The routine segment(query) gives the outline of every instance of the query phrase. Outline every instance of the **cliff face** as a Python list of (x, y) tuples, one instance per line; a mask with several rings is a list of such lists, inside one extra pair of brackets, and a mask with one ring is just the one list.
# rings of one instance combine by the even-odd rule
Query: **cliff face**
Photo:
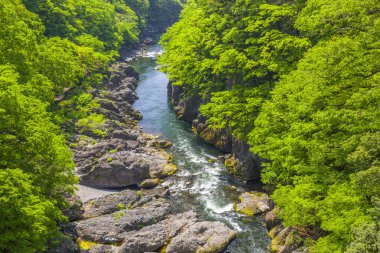
[(225, 163), (230, 168), (231, 172), (239, 176), (244, 180), (251, 180), (258, 179), (260, 176), (262, 160), (250, 151), (250, 147), (247, 143), (235, 138), (225, 130), (215, 129), (209, 128), (207, 124), (207, 119), (199, 112), (199, 108), (205, 101), (198, 94), (188, 97), (184, 97), (184, 91), (182, 87), (176, 86), (172, 86), (169, 82), (168, 89), (168, 97), (173, 105), (175, 112), (179, 118), (192, 124), (194, 132), (207, 142), (213, 145), (222, 151), (227, 153), (231, 153), (233, 156), (228, 158)]

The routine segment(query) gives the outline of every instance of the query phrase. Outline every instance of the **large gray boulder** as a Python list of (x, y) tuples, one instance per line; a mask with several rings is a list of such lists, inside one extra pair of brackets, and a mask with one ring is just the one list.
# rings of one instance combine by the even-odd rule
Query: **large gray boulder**
[(218, 252), (225, 248), (231, 240), (235, 237), (236, 233), (232, 230), (228, 228), (225, 224), (217, 221), (212, 222), (210, 221), (205, 221), (201, 222), (198, 222), (191, 225), (182, 230), (181, 233), (172, 239), (166, 249), (165, 253), (175, 253), (179, 252), (184, 253), (194, 253), (192, 252), (201, 253), (211, 253)]
[(86, 245), (87, 249), (81, 252), (96, 253), (104, 252), (125, 253), (164, 252), (218, 252), (224, 248), (235, 236), (235, 232), (222, 223), (217, 221), (212, 222), (206, 221), (200, 221), (194, 211), (190, 211), (179, 213), (173, 213), (174, 208), (173, 203), (166, 198), (166, 189), (157, 186), (156, 188), (142, 191), (128, 190), (87, 201), (83, 205), (84, 212), (82, 220), (72, 223), (74, 226), (73, 230), (77, 238), (80, 245)]
[(89, 186), (103, 188), (119, 188), (138, 184), (146, 179), (150, 178), (149, 170), (150, 164), (144, 155), (134, 153), (134, 152), (123, 151), (101, 157), (92, 170), (80, 177), (80, 183)]
[(169, 240), (178, 234), (178, 233), (183, 227), (191, 225), (195, 223), (197, 218), (194, 212), (190, 211), (189, 212), (183, 213), (176, 215), (172, 215), (168, 217), (164, 220), (156, 224), (145, 227), (138, 231), (134, 231), (127, 235), (118, 253), (140, 253), (156, 251), (161, 248), (165, 246)]
[(138, 207), (130, 209), (127, 208), (113, 213), (80, 221), (76, 223), (76, 229), (77, 235), (87, 241), (110, 244), (123, 241), (127, 234), (127, 232), (138, 230), (148, 225), (154, 224), (163, 219), (170, 213), (170, 205), (166, 200), (162, 199), (154, 200), (142, 207)]
[(142, 205), (144, 202), (145, 198), (152, 197), (148, 196), (141, 196), (134, 191), (130, 190), (125, 190), (120, 192), (112, 194), (94, 199), (88, 201), (83, 204), (83, 208), (84, 212), (83, 217), (86, 219), (116, 212), (127, 207), (132, 207)]
[(161, 252), (172, 253), (178, 253), (176, 252), (187, 253), (218, 252), (227, 246), (229, 242), (233, 239), (236, 233), (221, 222), (210, 222), (206, 221), (202, 222), (197, 221), (196, 214), (192, 211), (170, 216), (168, 218), (158, 223), (144, 228), (136, 232), (132, 232), (127, 235), (118, 253), (137, 253), (152, 252), (161, 249)]
[[(136, 147), (136, 151), (119, 151), (104, 153), (104, 151), (86, 151), (87, 155), (90, 152), (94, 155), (95, 159), (86, 159), (77, 163), (82, 165), (78, 169), (81, 184), (88, 186), (102, 188), (119, 188), (134, 185), (139, 185), (145, 180), (153, 178), (163, 178), (173, 174), (177, 169), (175, 165), (170, 162), (170, 155), (165, 152), (154, 147), (141, 148), (143, 152), (138, 151), (139, 141), (124, 141), (124, 149), (128, 149), (132, 146)], [(100, 156), (100, 158), (95, 157)]]

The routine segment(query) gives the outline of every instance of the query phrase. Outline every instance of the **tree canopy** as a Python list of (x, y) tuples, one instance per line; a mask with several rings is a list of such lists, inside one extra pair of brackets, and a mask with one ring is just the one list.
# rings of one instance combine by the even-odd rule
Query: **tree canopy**
[[(73, 193), (76, 180), (71, 151), (67, 145), (67, 141), (74, 128), (91, 128), (93, 123), (104, 120), (100, 115), (93, 112), (98, 105), (87, 91), (101, 86), (108, 71), (109, 64), (119, 58), (118, 52), (122, 46), (130, 47), (139, 42), (141, 32), (145, 29), (152, 13), (149, 0), (37, 0), (33, 1), (21, 0), (1, 0), (0, 5), (0, 187), (0, 252), (40, 252), (45, 249), (47, 242), (58, 234), (57, 221), (65, 220), (60, 211), (66, 207), (63, 193)], [(167, 0), (159, 2), (159, 8), (171, 8), (179, 13), (177, 1)], [(155, 12), (158, 22), (166, 22), (166, 17)], [(104, 133), (97, 130), (98, 135)]]
[[(253, 152), (266, 160), (261, 180), (272, 190), (272, 197), (281, 209), (280, 216), (286, 226), (303, 226), (315, 231), (323, 231), (319, 239), (308, 243), (312, 252), (376, 252), (380, 249), (378, 231), (379, 225), (380, 145), (380, 61), (380, 3), (375, 0), (360, 0), (246, 1), (208, 1), (194, 0), (189, 3), (178, 22), (161, 39), (166, 52), (160, 60), (164, 70), (168, 72), (173, 84), (182, 86), (187, 94), (202, 94), (206, 102), (199, 110), (207, 118), (208, 128), (224, 128), (233, 136), (249, 143)], [(365, 235), (374, 239), (366, 246)]]

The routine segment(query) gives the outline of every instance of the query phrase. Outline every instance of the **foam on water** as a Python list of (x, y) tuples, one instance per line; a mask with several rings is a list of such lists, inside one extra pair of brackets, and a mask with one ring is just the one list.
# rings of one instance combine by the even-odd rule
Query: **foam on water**
[(220, 207), (219, 205), (212, 201), (207, 201), (206, 204), (206, 208), (207, 208), (213, 211), (213, 212), (218, 214), (226, 212), (233, 211), (233, 205), (235, 204), (231, 203), (230, 204)]
[(155, 58), (160, 55), (162, 55), (164, 51), (163, 50), (163, 49), (159, 47), (161, 46), (155, 45), (155, 46), (148, 48), (148, 49), (144, 54), (142, 57), (147, 58)]

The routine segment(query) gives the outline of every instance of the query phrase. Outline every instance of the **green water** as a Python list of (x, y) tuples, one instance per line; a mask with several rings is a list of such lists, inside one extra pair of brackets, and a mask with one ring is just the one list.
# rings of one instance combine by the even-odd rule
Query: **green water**
[(149, 49), (145, 57), (141, 57), (132, 62), (140, 77), (137, 93), (139, 98), (133, 106), (143, 114), (143, 119), (140, 124), (144, 131), (161, 136), (173, 142), (174, 146), (168, 150), (173, 156), (174, 162), (178, 167), (178, 172), (163, 183), (170, 188), (172, 193), (171, 198), (179, 210), (195, 210), (201, 218), (209, 220), (218, 220), (224, 222), (238, 233), (236, 239), (222, 252), (235, 253), (256, 253), (269, 252), (268, 248), (269, 240), (265, 226), (261, 218), (252, 218), (237, 214), (233, 210), (233, 204), (238, 202), (239, 193), (251, 190), (246, 184), (228, 174), (228, 170), (221, 162), (211, 162), (223, 153), (211, 146), (206, 144), (191, 132), (191, 126), (187, 123), (177, 119), (167, 99), (167, 89), (168, 79), (165, 74), (157, 70), (157, 65), (154, 58), (162, 50), (157, 44)]

